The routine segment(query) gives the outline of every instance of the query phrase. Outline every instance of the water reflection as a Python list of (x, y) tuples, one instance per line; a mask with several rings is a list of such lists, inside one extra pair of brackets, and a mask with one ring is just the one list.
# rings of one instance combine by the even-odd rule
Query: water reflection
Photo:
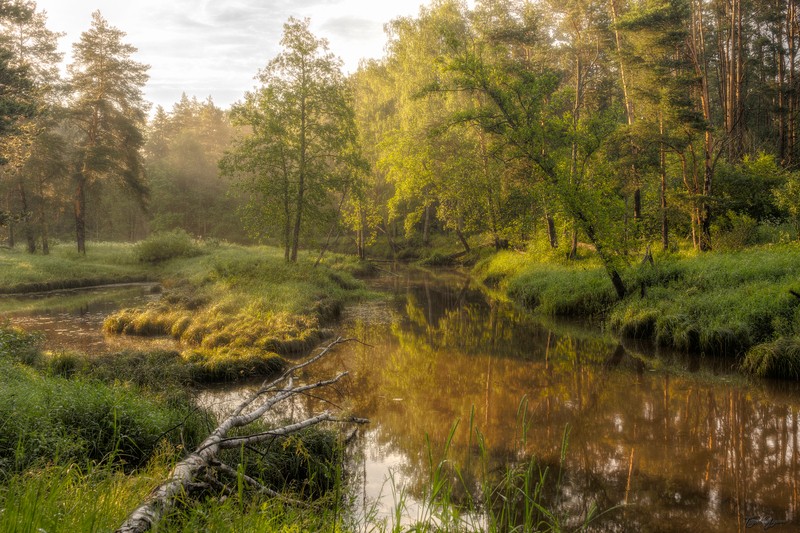
[(139, 307), (160, 297), (159, 285), (151, 283), (135, 283), (108, 287), (55, 291), (26, 295), (0, 296), (0, 321), (7, 320), (12, 324), (29, 331), (37, 331), (43, 334), (45, 348), (52, 351), (79, 351), (91, 354), (105, 353), (127, 349), (175, 349), (176, 343), (171, 339), (133, 339), (122, 336), (105, 336), (102, 330), (103, 321), (110, 314), (124, 307)]
[[(559, 505), (564, 513), (577, 519), (594, 503), (605, 509), (618, 507), (595, 524), (597, 530), (632, 531), (742, 531), (768, 516), (797, 528), (798, 407), (800, 402), (797, 386), (775, 388), (764, 382), (750, 383), (734, 375), (721, 375), (719, 367), (686, 357), (681, 367), (624, 348), (612, 338), (570, 327), (544, 327), (510, 306), (488, 301), (464, 279), (422, 279), (416, 274), (393, 278), (386, 288), (394, 295), (386, 306), (356, 309), (348, 321), (348, 333), (369, 345), (349, 344), (326, 362), (329, 372), (346, 367), (353, 377), (335, 399), (373, 422), (361, 443), (368, 497), (377, 497), (390, 467), (412, 496), (421, 496), (429, 472), (426, 434), (435, 452), (442, 448), (454, 421), (461, 420), (449, 456), (460, 465), (467, 480), (480, 478), (475, 431), (469, 432), (470, 417), (488, 443), (490, 473), (533, 456), (557, 469), (564, 428), (569, 428), (568, 448)], [(304, 409), (313, 409), (312, 400), (303, 399)]]

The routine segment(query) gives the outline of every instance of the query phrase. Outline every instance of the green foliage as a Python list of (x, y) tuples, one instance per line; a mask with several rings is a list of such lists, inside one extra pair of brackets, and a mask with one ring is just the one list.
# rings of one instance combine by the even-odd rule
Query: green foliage
[[(341, 466), (344, 459), (342, 445), (336, 432), (318, 428), (311, 428), (286, 437), (279, 437), (268, 443), (253, 448), (228, 450), (222, 454), (222, 460), (229, 464), (241, 464), (242, 472), (278, 492), (293, 494), (302, 499), (315, 499), (323, 496), (343, 481)], [(268, 426), (249, 428), (248, 433), (267, 431)]]
[(712, 235), (714, 236), (715, 248), (722, 250), (738, 250), (758, 243), (758, 224), (756, 220), (746, 214), (729, 211), (725, 217), (718, 218), (712, 226)]
[(774, 190), (775, 199), (777, 204), (788, 213), (795, 228), (796, 235), (800, 238), (800, 172), (794, 172), (788, 175), (786, 180), (781, 186)]
[(237, 178), (252, 199), (247, 208), (251, 233), (258, 238), (270, 237), (283, 245), (287, 261), (296, 262), (301, 238), (310, 222), (318, 223), (331, 217), (325, 215), (334, 196), (345, 195), (363, 165), (358, 154), (351, 98), (341, 71), (341, 63), (328, 51), (327, 42), (314, 36), (310, 31), (308, 19), (302, 21), (292, 17), (285, 24), (281, 42), (282, 50), (258, 75), (262, 87), (245, 95), (244, 102), (235, 105), (232, 110), (232, 121), (246, 132), (220, 161), (221, 174)]
[(148, 192), (141, 152), (144, 142), (142, 128), (145, 123), (147, 106), (142, 90), (148, 78), (148, 66), (131, 59), (137, 48), (123, 42), (124, 32), (109, 25), (99, 11), (94, 11), (90, 28), (81, 35), (73, 50), (73, 62), (67, 69), (70, 76), (70, 87), (74, 94), (71, 103), (70, 124), (75, 134), (72, 166), (79, 171), (74, 174), (76, 184), (75, 209), (78, 252), (85, 253), (86, 187), (94, 181), (113, 180), (143, 204)]
[(200, 248), (189, 234), (185, 231), (180, 229), (167, 232), (155, 233), (143, 241), (141, 241), (134, 246), (134, 253), (136, 258), (141, 262), (156, 263), (179, 257), (192, 257), (202, 253)]
[(162, 231), (181, 229), (197, 236), (223, 238), (232, 242), (246, 242), (246, 237), (242, 230), (238, 214), (245, 200), (233, 191), (229, 182), (221, 179), (218, 162), (224, 151), (230, 147), (234, 131), (227, 113), (215, 105), (210, 97), (203, 102), (184, 94), (168, 113), (158, 105), (150, 122), (147, 142), (144, 151), (151, 191), (148, 209), (151, 230)]

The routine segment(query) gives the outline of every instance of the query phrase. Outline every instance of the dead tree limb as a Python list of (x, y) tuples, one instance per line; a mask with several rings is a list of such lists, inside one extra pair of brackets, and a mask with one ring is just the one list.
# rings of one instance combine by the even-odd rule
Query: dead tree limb
[[(281, 436), (288, 435), (324, 422), (363, 424), (368, 420), (352, 417), (339, 417), (328, 411), (297, 422), (263, 432), (243, 436), (227, 437), (231, 430), (247, 426), (259, 419), (279, 403), (296, 395), (337, 383), (346, 376), (348, 372), (342, 372), (333, 378), (306, 385), (294, 386), (294, 377), (297, 372), (322, 358), (337, 345), (351, 340), (340, 337), (321, 349), (319, 353), (307, 360), (288, 369), (276, 379), (264, 382), (259, 389), (236, 407), (230, 416), (223, 420), (193, 452), (174, 467), (168, 478), (151, 492), (140, 506), (131, 513), (123, 524), (117, 529), (117, 533), (140, 533), (150, 530), (182, 494), (188, 494), (201, 478), (208, 477), (208, 473), (215, 470), (229, 476), (238, 472), (218, 459), (218, 454), (224, 449), (260, 443)], [(249, 485), (266, 494), (274, 495), (274, 491), (263, 486), (256, 480), (246, 476), (242, 479)]]

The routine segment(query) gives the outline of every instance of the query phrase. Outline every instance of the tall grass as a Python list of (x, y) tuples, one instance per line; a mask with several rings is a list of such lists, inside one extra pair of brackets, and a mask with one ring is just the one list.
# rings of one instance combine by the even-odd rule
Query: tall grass
[(50, 464), (13, 475), (0, 486), (0, 531), (27, 533), (70, 533), (79, 532), (83, 533), (112, 531), (118, 527), (133, 508), (146, 497), (156, 481), (166, 476), (172, 461), (172, 454), (166, 452), (159, 454), (134, 476), (108, 465), (84, 464)]
[(104, 328), (108, 333), (138, 335), (169, 335), (181, 341), (186, 348), (183, 355), (196, 369), (205, 381), (255, 375), (260, 369), (273, 370), (280, 367), (277, 355), (305, 353), (331, 334), (325, 327), (326, 322), (338, 316), (345, 302), (367, 294), (362, 285), (347, 272), (352, 265), (335, 257), (331, 258), (331, 266), (314, 267), (313, 262), (305, 256), (296, 264), (286, 264), (280, 251), (275, 248), (220, 246), (213, 252), (199, 257), (174, 259), (162, 268), (165, 290), (161, 300), (145, 307), (120, 311), (107, 319)]
[(595, 259), (583, 259), (573, 262), (553, 260), (552, 256), (543, 256), (547, 259), (543, 263), (540, 256), (511, 251), (506, 251), (478, 264), (475, 270), (476, 275), (487, 286), (501, 290), (513, 300), (529, 309), (548, 316), (590, 316), (599, 315), (606, 311), (615, 299), (615, 291), (603, 267)]
[(409, 493), (392, 473), (388, 479), (393, 505), (389, 519), (377, 526), (377, 530), (432, 532), (437, 531), (494, 532), (554, 532), (566, 529), (577, 531), (585, 529), (600, 516), (597, 507), (591, 506), (583, 516), (572, 516), (560, 500), (563, 493), (562, 478), (568, 449), (569, 431), (566, 427), (562, 438), (560, 460), (553, 469), (534, 458), (525, 456), (525, 441), (533, 423), (527, 416), (527, 402), (523, 400), (518, 411), (518, 439), (515, 446), (517, 459), (510, 462), (499, 472), (494, 469), (485, 437), (475, 425), (473, 409), (468, 428), (469, 434), (469, 454), (478, 454), (466, 461), (477, 461), (477, 467), (473, 464), (469, 467), (478, 471), (477, 478), (463, 469), (463, 465), (452, 459), (452, 446), (459, 423), (453, 425), (440, 451), (435, 451), (435, 445), (428, 440), (426, 446), (428, 465), (428, 478), (417, 501), (413, 501)]

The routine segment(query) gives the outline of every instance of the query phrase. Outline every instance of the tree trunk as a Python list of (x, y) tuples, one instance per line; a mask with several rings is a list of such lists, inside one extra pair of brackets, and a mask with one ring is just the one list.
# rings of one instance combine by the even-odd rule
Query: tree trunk
[(797, 20), (797, 2), (794, 0), (790, 0), (787, 7), (786, 24), (786, 30), (788, 46), (789, 62), (789, 71), (788, 86), (789, 90), (788, 99), (788, 109), (786, 159), (786, 166), (790, 168), (794, 166), (796, 143), (796, 127), (797, 117), (798, 103), (800, 103), (800, 91), (798, 91), (796, 75), (796, 65), (798, 46), (800, 46), (800, 40), (798, 34), (798, 27), (800, 24)]
[(423, 237), (422, 241), (424, 245), (429, 245), (430, 220), (430, 213), (432, 206), (427, 204), (424, 209), (423, 222)]
[(78, 253), (86, 254), (85, 244), (86, 236), (86, 222), (85, 217), (86, 195), (85, 187), (86, 187), (86, 176), (81, 172), (76, 175), (76, 185), (74, 205), (74, 209), (76, 228), (76, 241)]
[(708, 68), (705, 52), (705, 36), (703, 18), (703, 8), (701, 0), (694, 0), (693, 5), (692, 22), (692, 34), (691, 43), (693, 64), (699, 83), (701, 109), (706, 125), (706, 129), (704, 133), (703, 178), (702, 198), (698, 212), (699, 221), (699, 247), (701, 251), (711, 250), (710, 228), (711, 224), (711, 208), (709, 200), (712, 193), (713, 173), (713, 138), (710, 129), (712, 122), (710, 103)]
[(15, 245), (14, 225), (12, 203), (12, 190), (8, 189), (6, 196), (6, 210), (8, 215), (7, 220), (6, 226), (8, 231), (7, 238), (7, 246), (13, 249)]
[(366, 259), (366, 245), (367, 223), (366, 210), (360, 206), (359, 209), (359, 228), (357, 234), (357, 250), (359, 259), (363, 261)]
[(669, 236), (667, 210), (667, 187), (666, 164), (666, 155), (664, 143), (664, 133), (663, 116), (659, 112), (659, 125), (661, 141), (659, 145), (659, 156), (660, 192), (661, 222), (662, 246), (665, 253), (669, 248)]
[(573, 260), (577, 259), (578, 230), (577, 221), (573, 226), (571, 234), (571, 243), (570, 250), (568, 254), (568, 259)]
[(556, 249), (558, 245), (555, 224), (553, 217), (549, 214), (546, 214), (545, 217), (547, 229), (548, 238), (551, 249)]
[(307, 113), (305, 96), (302, 96), (300, 105), (299, 163), (296, 208), (292, 242), (292, 247), (290, 261), (295, 263), (297, 260), (304, 203), (305, 184), (307, 167), (307, 148), (306, 129), (308, 117)]
[(25, 237), (27, 245), (27, 252), (33, 255), (36, 251), (36, 239), (33, 227), (31, 214), (29, 210), (27, 195), (24, 185), (21, 179), (18, 183), (18, 191), (20, 199), (23, 233)]
[(468, 242), (463, 233), (460, 228), (456, 228), (456, 233), (459, 240), (464, 248), (465, 252), (466, 253), (470, 253), (471, 250)]

